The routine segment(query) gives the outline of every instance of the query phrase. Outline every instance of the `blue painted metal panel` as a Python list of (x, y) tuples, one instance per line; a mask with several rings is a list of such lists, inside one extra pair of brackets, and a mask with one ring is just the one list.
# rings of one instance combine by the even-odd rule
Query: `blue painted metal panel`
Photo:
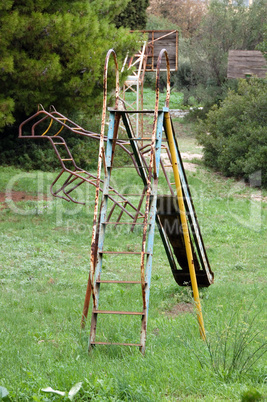
[(163, 121), (164, 114), (161, 112), (159, 112), (157, 125), (156, 138), (155, 149), (156, 169), (157, 177), (153, 179), (152, 188), (152, 193), (151, 202), (149, 216), (149, 224), (150, 224), (147, 237), (147, 253), (148, 253), (145, 272), (145, 279), (147, 284), (145, 289), (146, 305), (146, 313), (148, 317), (150, 289), (152, 269), (152, 262), (154, 241), (155, 223), (156, 218), (157, 202), (157, 196), (158, 178), (160, 163), (160, 158), (162, 137)]

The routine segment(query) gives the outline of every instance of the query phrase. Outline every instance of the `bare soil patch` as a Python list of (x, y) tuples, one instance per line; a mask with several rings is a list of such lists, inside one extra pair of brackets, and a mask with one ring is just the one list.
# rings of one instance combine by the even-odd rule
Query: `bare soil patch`
[[(183, 165), (186, 171), (196, 172), (199, 167), (198, 165), (191, 162), (184, 162), (183, 160)], [(182, 160), (183, 159), (191, 160), (194, 159), (201, 159), (203, 155), (199, 154), (181, 153)], [(163, 162), (166, 166), (165, 167), (167, 171), (171, 171), (172, 169), (167, 153), (163, 152), (161, 155), (162, 160), (163, 158)]]
[(196, 159), (202, 159), (203, 157), (203, 155), (201, 154), (195, 153), (181, 152), (181, 156), (183, 160), (185, 159), (189, 160)]
[(6, 208), (8, 207), (7, 202), (8, 204), (8, 201), (18, 202), (23, 201), (47, 200), (46, 196), (42, 194), (36, 195), (22, 191), (11, 191), (13, 192), (7, 194), (6, 192), (0, 192), (0, 203), (2, 203), (5, 205), (1, 205), (0, 208)]
[(194, 305), (190, 303), (181, 302), (176, 305), (169, 311), (168, 311), (167, 315), (172, 316), (176, 316), (182, 314), (189, 313), (193, 313), (194, 311)]
[(193, 163), (188, 162), (184, 162), (183, 165), (184, 165), (184, 169), (188, 171), (195, 172), (198, 170), (196, 169), (200, 167), (199, 166)]

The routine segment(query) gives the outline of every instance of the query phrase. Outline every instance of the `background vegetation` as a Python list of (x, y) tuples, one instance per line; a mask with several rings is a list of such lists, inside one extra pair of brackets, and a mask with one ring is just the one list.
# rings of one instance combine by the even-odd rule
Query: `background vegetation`
[(231, 91), (219, 107), (216, 104), (209, 112), (206, 119), (202, 121), (198, 128), (199, 136), (199, 141), (204, 147), (204, 151), (205, 161), (207, 165), (219, 170), (227, 176), (233, 176), (237, 178), (243, 178), (248, 181), (250, 176), (257, 172), (261, 177), (257, 184), (258, 186), (263, 185), (267, 186), (267, 172), (266, 168), (267, 154), (267, 134), (266, 130), (267, 124), (267, 80), (262, 80), (254, 78), (248, 81), (244, 80), (240, 80), (237, 92)]
[[(130, 34), (129, 29), (122, 28), (117, 20), (117, 27), (115, 21), (116, 16), (127, 6), (128, 0), (76, 1), (49, 0), (32, 2), (31, 0), (19, 1), (12, 0), (7, 2), (1, 2), (0, 9), (0, 67), (1, 71), (0, 82), (1, 89), (0, 100), (0, 143), (1, 163), (18, 165), (26, 168), (38, 168), (45, 169), (55, 167), (52, 162), (52, 153), (46, 143), (39, 144), (30, 142), (23, 144), (17, 140), (19, 124), (29, 116), (37, 111), (38, 104), (42, 104), (47, 110), (52, 103), (62, 113), (67, 115), (80, 123), (84, 123), (84, 115), (87, 119), (86, 126), (90, 116), (97, 115), (102, 107), (103, 71), (105, 56), (109, 48), (113, 47), (116, 51), (120, 66), (128, 50), (132, 54), (138, 47), (136, 34)], [(83, 141), (72, 138), (71, 143), (78, 153), (82, 152), (83, 146)], [(100, 119), (91, 125), (90, 130), (99, 131)]]
[[(92, 131), (99, 132), (102, 97), (102, 79), (104, 58), (108, 49), (112, 47), (116, 50), (120, 64), (128, 52), (132, 53), (139, 48), (138, 34), (130, 34), (129, 29), (178, 29), (180, 33), (179, 54), (179, 71), (172, 75), (172, 89), (183, 93), (183, 106), (179, 103), (176, 107), (202, 107), (190, 114), (190, 118), (200, 117), (204, 121), (210, 108), (215, 104), (220, 108), (220, 104), (228, 94), (228, 90), (237, 91), (237, 80), (226, 80), (227, 57), (229, 49), (260, 49), (266, 53), (266, 0), (255, 0), (250, 7), (241, 0), (229, 4), (228, 0), (213, 0), (208, 6), (198, 0), (185, 0), (180, 2), (163, 0), (159, 3), (153, 0), (122, 0), (89, 1), (84, 0), (32, 2), (28, 0), (21, 2), (13, 0), (0, 5), (1, 92), (0, 97), (0, 141), (1, 163), (6, 165), (13, 164), (27, 169), (31, 168), (54, 169), (53, 153), (48, 146), (30, 141), (22, 143), (17, 140), (18, 124), (37, 110), (37, 105), (41, 104), (46, 108), (52, 104), (61, 112)], [(243, 174), (245, 178), (250, 174), (253, 165), (262, 166), (266, 165), (265, 152), (262, 148), (262, 140), (257, 141), (259, 145), (253, 155), (260, 163), (244, 162), (244, 155), (236, 161), (236, 153), (228, 147), (224, 147), (224, 164), (211, 156), (214, 149), (203, 133), (200, 137), (205, 150), (205, 161), (225, 174), (237, 177)], [(91, 148), (91, 158), (86, 154), (83, 140), (73, 136), (69, 140), (76, 156), (88, 167), (92, 166), (97, 152), (97, 145), (92, 141)], [(228, 120), (232, 142), (238, 142), (238, 138), (234, 136), (236, 120)], [(252, 149), (251, 135), (243, 135), (243, 149)], [(154, 76), (147, 73), (146, 84), (154, 91)], [(246, 132), (251, 130), (251, 122), (243, 119), (242, 126)], [(235, 113), (242, 115), (245, 100), (238, 103), (241, 109)], [(199, 126), (205, 131), (209, 123)], [(244, 95), (239, 91), (238, 100)], [(265, 184), (265, 172), (261, 175)], [(165, 75), (161, 79), (164, 86)]]
[(127, 51), (134, 51), (136, 44), (136, 35), (130, 35), (129, 30), (115, 27), (114, 18), (127, 3), (127, 0), (116, 1), (110, 0), (102, 2), (96, 1), (65, 1), (59, 0), (53, 1), (47, 0), (34, 2), (27, 0), (22, 2), (12, 1), (1, 3), (1, 75), (0, 79), (1, 87), (1, 128), (8, 123), (17, 122), (25, 116), (35, 112), (40, 102), (46, 109), (52, 104), (63, 112), (84, 111), (94, 113), (102, 102), (102, 83), (103, 67), (106, 51), (112, 47), (116, 48), (119, 60), (123, 59)]
[[(267, 163), (266, 146), (267, 133), (266, 128), (266, 80), (253, 80), (246, 84), (237, 80), (227, 80), (227, 71), (228, 51), (232, 49), (249, 50), (260, 49), (266, 56), (266, 25), (265, 18), (267, 6), (266, 0), (256, 0), (249, 8), (245, 2), (240, 0), (233, 2), (214, 0), (207, 6), (200, 2), (189, 0), (179, 2), (179, 7), (175, 8), (176, 1), (163, 1), (159, 2), (150, 1), (148, 24), (150, 28), (154, 25), (167, 29), (169, 21), (175, 24), (180, 33), (179, 50), (179, 68), (177, 73), (172, 75), (172, 84), (173, 88), (183, 93), (184, 106), (194, 108), (188, 118), (196, 121), (199, 141), (204, 146), (205, 162), (209, 166), (221, 171), (225, 175), (248, 179), (251, 174), (261, 170), (262, 185), (266, 185), (266, 167)], [(249, 96), (252, 96), (253, 102), (249, 102)], [(198, 118), (203, 121), (199, 125)], [(163, 74), (162, 80), (166, 79)]]
[(132, 29), (130, 30), (146, 29), (147, 17), (146, 10), (149, 4), (149, 0), (130, 0), (127, 5), (115, 18), (115, 23), (118, 28), (122, 26)]

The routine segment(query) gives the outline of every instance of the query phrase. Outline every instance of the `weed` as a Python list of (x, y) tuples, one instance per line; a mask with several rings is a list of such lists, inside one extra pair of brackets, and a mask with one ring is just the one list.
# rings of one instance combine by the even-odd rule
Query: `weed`
[(216, 323), (217, 327), (213, 328), (207, 330), (207, 335), (205, 343), (205, 353), (200, 355), (195, 354), (202, 368), (206, 366), (218, 376), (222, 381), (229, 381), (230, 379), (239, 378), (247, 374), (255, 365), (259, 359), (262, 359), (267, 350), (267, 343), (264, 338), (264, 333), (261, 324), (263, 319), (262, 316), (263, 312), (255, 310), (252, 303), (247, 308), (240, 304), (231, 307), (230, 316), (226, 321), (223, 317), (226, 313), (219, 315)]
[(263, 400), (263, 396), (255, 389), (254, 388), (250, 388), (250, 389), (246, 391), (241, 394), (241, 402), (254, 402)]

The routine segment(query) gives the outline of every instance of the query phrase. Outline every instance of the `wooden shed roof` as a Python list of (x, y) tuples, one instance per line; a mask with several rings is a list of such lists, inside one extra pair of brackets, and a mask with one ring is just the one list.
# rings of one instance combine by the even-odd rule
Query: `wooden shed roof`
[(267, 71), (267, 63), (263, 55), (260, 51), (252, 50), (230, 50), (228, 56), (228, 61), (227, 78), (246, 78), (252, 76), (256, 76), (260, 78), (265, 78)]

